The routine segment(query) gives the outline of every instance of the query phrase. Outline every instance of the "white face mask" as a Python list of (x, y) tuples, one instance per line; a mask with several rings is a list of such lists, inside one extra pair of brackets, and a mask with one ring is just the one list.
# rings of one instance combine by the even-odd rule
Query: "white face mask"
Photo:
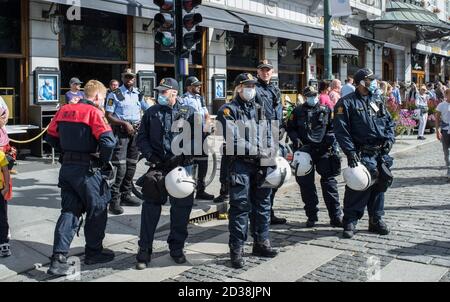
[(242, 92), (244, 100), (248, 101), (254, 98), (256, 94), (256, 89), (254, 88), (250, 88), (244, 87)]

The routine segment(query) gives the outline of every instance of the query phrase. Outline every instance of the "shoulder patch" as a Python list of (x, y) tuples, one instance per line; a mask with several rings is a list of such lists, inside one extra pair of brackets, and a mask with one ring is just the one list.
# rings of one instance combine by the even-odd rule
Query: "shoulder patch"
[(337, 108), (337, 110), (336, 114), (341, 114), (339, 115), (344, 114), (344, 108), (341, 106)]
[(224, 116), (230, 116), (230, 109), (229, 108), (225, 108), (223, 111)]
[(107, 102), (108, 107), (109, 106), (113, 106), (114, 102), (114, 99), (113, 98), (109, 98)]

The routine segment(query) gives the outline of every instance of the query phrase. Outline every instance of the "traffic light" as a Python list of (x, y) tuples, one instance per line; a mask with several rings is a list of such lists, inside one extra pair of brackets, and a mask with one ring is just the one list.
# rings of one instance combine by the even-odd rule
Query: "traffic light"
[[(193, 12), (192, 11), (203, 2), (200, 0), (182, 0), (182, 5), (183, 11), (182, 16), (183, 28), (187, 31), (183, 35), (182, 44), (183, 42), (183, 48), (189, 51), (198, 43), (201, 41), (202, 37), (201, 27), (196, 25), (202, 22), (202, 14)], [(194, 28), (195, 26), (195, 31), (190, 31)]]
[(155, 42), (161, 46), (161, 51), (170, 51), (175, 49), (175, 9), (174, 0), (153, 0), (154, 4), (160, 7), (160, 13), (156, 14), (154, 18), (156, 34), (155, 35)]

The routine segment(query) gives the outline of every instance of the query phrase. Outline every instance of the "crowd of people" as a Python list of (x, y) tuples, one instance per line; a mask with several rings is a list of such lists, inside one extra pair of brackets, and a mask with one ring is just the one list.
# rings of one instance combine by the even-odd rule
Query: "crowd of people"
[[(229, 201), (229, 242), (231, 265), (235, 268), (245, 267), (244, 247), (249, 230), (253, 240), (253, 254), (262, 257), (275, 257), (279, 252), (271, 245), (269, 231), (271, 224), (286, 224), (286, 219), (275, 216), (273, 207), (278, 189), (294, 174), (299, 187), (307, 218), (306, 227), (314, 227), (318, 220), (319, 200), (315, 182), (315, 171), (321, 176), (320, 184), (332, 227), (343, 228), (343, 238), (352, 238), (367, 207), (369, 217), (369, 231), (384, 236), (390, 232), (384, 220), (384, 194), (392, 183), (393, 177), (390, 171), (394, 161), (389, 153), (395, 141), (394, 122), (386, 106), (387, 102), (403, 102), (414, 99), (423, 117), (427, 99), (433, 97), (447, 99), (438, 106), (436, 133), (443, 145), (449, 177), (450, 173), (449, 155), (450, 89), (444, 90), (440, 85), (416, 88), (414, 83), (409, 91), (402, 91), (400, 86), (377, 80), (373, 72), (365, 67), (347, 78), (343, 86), (339, 80), (319, 82), (318, 87), (308, 86), (303, 90), (303, 99), (287, 117), (283, 116), (283, 104), (280, 90), (271, 82), (274, 68), (269, 60), (262, 60), (257, 66), (257, 76), (244, 72), (235, 78), (233, 98), (219, 109), (215, 127), (200, 91), (203, 83), (195, 77), (188, 77), (185, 83), (186, 92), (180, 96), (178, 82), (172, 78), (163, 78), (156, 88), (155, 104), (150, 105), (136, 86), (136, 74), (130, 69), (123, 71), (121, 81), (111, 80), (108, 90), (100, 81), (90, 80), (81, 91), (82, 82), (77, 78), (70, 79), (70, 90), (66, 94), (66, 105), (62, 106), (50, 123), (46, 139), (61, 155), (61, 166), (58, 185), (61, 189), (62, 211), (55, 228), (53, 250), (48, 274), (60, 276), (71, 274), (71, 265), (67, 259), (71, 242), (84, 222), (86, 264), (106, 263), (114, 259), (114, 252), (103, 247), (108, 212), (117, 216), (124, 212), (122, 206), (142, 206), (136, 269), (146, 269), (151, 261), (154, 237), (163, 205), (170, 201), (170, 231), (167, 241), (172, 259), (178, 264), (186, 262), (184, 247), (188, 234), (188, 222), (195, 198), (218, 202)], [(220, 176), (221, 189), (217, 197), (205, 191), (208, 150), (204, 149), (198, 155), (193, 150), (199, 143), (203, 145), (213, 128), (221, 128), (217, 134), (223, 136)], [(8, 162), (0, 152), (1, 179), (0, 244), (2, 256), (10, 256), (5, 191), (9, 186)], [(130, 193), (137, 163), (142, 153), (150, 169), (137, 180), (142, 188), (143, 202)], [(342, 153), (347, 157), (348, 168), (343, 171), (346, 188), (341, 206), (336, 177), (340, 175)], [(292, 147), (294, 159), (287, 163), (288, 149), (283, 138), (286, 134)], [(173, 146), (180, 146), (180, 138), (186, 134), (186, 124), (192, 131), (187, 134), (188, 142), (182, 141), (181, 154)], [(195, 129), (201, 127), (201, 140), (196, 142)], [(419, 138), (423, 137), (423, 128), (419, 125)], [(248, 129), (267, 129), (253, 132)]]

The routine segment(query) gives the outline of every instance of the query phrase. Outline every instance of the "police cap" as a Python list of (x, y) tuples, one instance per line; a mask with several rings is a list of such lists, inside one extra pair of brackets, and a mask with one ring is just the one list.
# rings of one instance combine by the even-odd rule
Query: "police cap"
[(194, 76), (191, 76), (187, 78), (185, 85), (186, 87), (193, 86), (201, 86), (202, 84), (202, 82), (198, 80), (198, 78)]
[(314, 86), (308, 86), (306, 87), (305, 87), (303, 91), (303, 95), (307, 97), (317, 96), (318, 94), (318, 93)]
[(356, 84), (359, 85), (359, 83), (363, 80), (367, 79), (371, 80), (375, 79), (375, 76), (371, 69), (367, 68), (364, 68), (360, 69), (355, 73), (354, 78)]
[(273, 65), (269, 60), (265, 59), (260, 61), (258, 67), (257, 65), (257, 69), (267, 68), (272, 69), (273, 69)]
[(251, 74), (249, 73), (240, 73), (236, 78), (234, 82), (235, 86), (237, 86), (243, 84), (256, 84), (257, 82), (256, 78)]
[(178, 83), (175, 79), (171, 78), (163, 78), (160, 83), (154, 90), (163, 91), (165, 91), (171, 89), (178, 90), (179, 88)]

